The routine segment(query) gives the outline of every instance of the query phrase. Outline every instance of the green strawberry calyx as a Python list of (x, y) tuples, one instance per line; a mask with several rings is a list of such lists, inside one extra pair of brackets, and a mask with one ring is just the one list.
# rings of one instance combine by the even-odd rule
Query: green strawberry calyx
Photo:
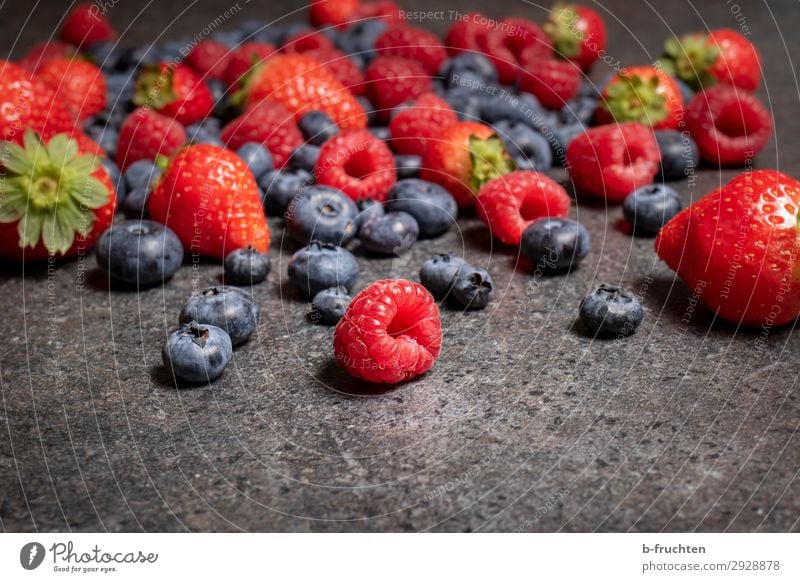
[(133, 101), (134, 105), (149, 107), (158, 111), (178, 99), (173, 89), (173, 80), (174, 70), (168, 67), (164, 70), (158, 65), (148, 65), (143, 67), (141, 72), (137, 78), (134, 92)]
[(657, 76), (645, 78), (635, 74), (630, 75), (623, 72), (608, 85), (604, 99), (600, 105), (619, 123), (631, 121), (635, 121), (648, 125), (653, 125), (667, 118), (668, 114), (665, 96), (659, 92), (659, 80)]
[(498, 136), (492, 135), (485, 140), (473, 135), (469, 139), (469, 148), (472, 164), (472, 171), (470, 177), (470, 185), (473, 191), (477, 193), (484, 184), (491, 180), (514, 170), (514, 164), (502, 142)]
[(720, 48), (713, 43), (708, 42), (708, 36), (704, 34), (690, 34), (680, 38), (672, 37), (665, 42), (665, 53), (660, 62), (667, 73), (678, 78), (686, 83), (695, 91), (712, 86), (716, 83), (716, 79), (709, 70), (720, 56)]
[(584, 33), (578, 29), (579, 14), (570, 6), (560, 6), (557, 4), (552, 9), (550, 18), (543, 26), (544, 31), (550, 38), (554, 48), (559, 55), (565, 58), (574, 58), (579, 56), (581, 51), (581, 46), (584, 39)]
[(108, 203), (109, 192), (104, 184), (91, 175), (99, 168), (100, 162), (93, 154), (80, 154), (77, 142), (66, 134), (57, 134), (45, 146), (34, 131), (29, 128), (24, 132), (23, 147), (13, 143), (5, 143), (2, 162), (4, 172), (0, 176), (0, 223), (18, 223), (19, 244), (21, 248), (34, 247), (41, 242), (50, 254), (65, 254), (73, 244), (77, 235), (84, 237), (90, 232), (95, 220), (94, 210)]

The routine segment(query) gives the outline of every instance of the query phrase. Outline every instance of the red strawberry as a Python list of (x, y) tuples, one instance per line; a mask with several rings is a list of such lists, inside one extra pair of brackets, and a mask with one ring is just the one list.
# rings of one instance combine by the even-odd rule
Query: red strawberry
[(427, 93), (420, 96), (412, 106), (402, 108), (392, 119), (389, 126), (392, 140), (391, 144), (396, 153), (423, 156), (427, 145), (442, 129), (459, 121), (448, 102), (434, 93)]
[(309, 12), (309, 18), (312, 25), (317, 28), (324, 28), (328, 26), (336, 26), (342, 29), (350, 20), (352, 14), (360, 7), (360, 0), (316, 0), (311, 4)]
[(153, 219), (166, 225), (174, 231), (183, 243), (186, 251), (220, 259), (235, 249), (251, 246), (262, 253), (268, 250), (270, 236), (257, 184), (245, 162), (230, 150), (206, 144), (188, 146), (172, 158), (148, 199), (148, 209)]
[(485, 35), (478, 37), (478, 42), (482, 51), (491, 59), (497, 69), (501, 83), (512, 86), (523, 69), (521, 58), (524, 50), (527, 59), (531, 60), (534, 56), (549, 57), (553, 54), (549, 38), (535, 22), (521, 18), (506, 18), (499, 22), (495, 22), (490, 26)]
[(382, 56), (373, 60), (366, 71), (367, 92), (380, 118), (388, 120), (392, 109), (405, 102), (413, 100), (422, 94), (433, 91), (433, 85), (430, 77), (425, 70), (419, 63), (398, 57), (390, 57)]
[(192, 48), (185, 61), (197, 74), (205, 80), (212, 79), (224, 79), (226, 70), (229, 62), (231, 53), (229, 48), (225, 45), (217, 41), (211, 40), (203, 40)]
[(75, 54), (75, 50), (73, 46), (57, 41), (50, 41), (50, 42), (34, 44), (30, 49), (25, 56), (17, 61), (18, 65), (26, 69), (32, 73), (36, 72), (38, 68), (51, 60), (62, 58), (72, 58)]
[(608, 82), (602, 93), (602, 98), (596, 113), (596, 119), (600, 123), (635, 121), (646, 125), (650, 125), (655, 129), (676, 129), (684, 117), (684, 98), (675, 80), (659, 68), (651, 66), (627, 67)]
[(723, 319), (736, 324), (771, 327), (793, 321), (800, 313), (800, 276), (797, 214), (800, 209), (800, 182), (776, 170), (758, 170), (743, 173), (724, 186), (710, 193), (677, 215), (662, 228), (655, 242), (657, 253), (688, 285), (701, 301)]
[(304, 53), (308, 51), (319, 49), (334, 49), (333, 42), (326, 36), (318, 31), (301, 31), (286, 39), (281, 48), (284, 53), (295, 54)]
[(155, 160), (158, 155), (170, 156), (181, 146), (186, 142), (187, 138), (184, 126), (174, 119), (160, 114), (151, 109), (140, 107), (128, 115), (120, 127), (119, 137), (116, 150), (116, 162), (122, 171), (131, 164), (142, 159)]
[(429, 75), (436, 75), (447, 57), (447, 53), (443, 45), (435, 35), (423, 29), (405, 26), (394, 26), (389, 28), (378, 37), (375, 42), (376, 51), (379, 56), (400, 57), (416, 62), (422, 65)]
[(61, 40), (78, 47), (87, 46), (99, 42), (115, 40), (118, 36), (117, 32), (110, 23), (102, 11), (101, 6), (95, 3), (83, 3), (78, 5), (67, 15), (60, 33)]
[(343, 52), (334, 48), (328, 49), (317, 49), (306, 51), (304, 54), (315, 59), (322, 64), (346, 87), (355, 95), (360, 95), (366, 92), (366, 86), (364, 80), (364, 74), (348, 56)]
[(264, 100), (247, 110), (227, 124), (221, 132), (221, 139), (231, 150), (237, 150), (246, 143), (251, 142), (264, 144), (273, 156), (274, 165), (278, 168), (283, 167), (288, 160), (293, 150), (303, 144), (304, 140), (300, 131), (297, 126), (291, 113), (281, 103)]
[(382, 20), (388, 23), (394, 23), (402, 20), (402, 11), (392, 0), (374, 0), (376, 1), (362, 3), (352, 15), (352, 21), (355, 22), (366, 19), (371, 19)]
[(264, 99), (269, 99), (283, 104), (298, 120), (309, 110), (319, 110), (324, 112), (343, 129), (354, 127), (361, 128), (366, 127), (366, 117), (363, 108), (350, 91), (327, 69), (314, 59), (305, 55), (278, 54), (254, 69), (247, 81), (244, 91), (246, 103), (248, 107)]
[(324, 143), (321, 149), (314, 173), (318, 184), (332, 186), (342, 191), (354, 200), (370, 198), (377, 201), (385, 200), (389, 190), (396, 181), (394, 158), (385, 142), (377, 138), (367, 129), (352, 129), (341, 132)]
[(697, 143), (702, 159), (712, 163), (722, 165), (741, 165), (750, 160), (763, 149), (770, 137), (772, 129), (771, 114), (754, 95), (727, 85), (719, 85), (698, 93), (686, 107), (686, 128)]
[(531, 93), (546, 107), (556, 110), (561, 110), (566, 102), (574, 97), (580, 85), (582, 76), (579, 68), (574, 64), (568, 61), (540, 57), (528, 58), (524, 52), (522, 58), (524, 66), (517, 83), (518, 88), (522, 91)]
[(224, 77), (227, 84), (232, 87), (238, 86), (240, 79), (247, 74), (255, 67), (275, 54), (276, 50), (274, 46), (268, 43), (256, 41), (251, 41), (242, 44), (232, 51), (230, 55)]
[(421, 179), (439, 184), (447, 189), (455, 198), (461, 208), (475, 206), (475, 195), (485, 183), (494, 178), (510, 172), (513, 168), (509, 156), (500, 139), (489, 126), (475, 122), (459, 122), (442, 129), (427, 146), (420, 174)]
[(163, 63), (143, 67), (136, 81), (136, 90), (133, 104), (151, 107), (163, 114), (173, 117), (186, 126), (204, 119), (213, 110), (213, 98), (208, 88), (201, 78), (186, 64)]
[(566, 155), (569, 174), (578, 192), (606, 199), (612, 202), (620, 202), (632, 191), (642, 186), (652, 183), (660, 165), (660, 153), (655, 138), (651, 129), (639, 123), (629, 122), (627, 123), (606, 125), (590, 129), (573, 139), (568, 146)]
[(40, 66), (36, 75), (56, 92), (56, 99), (64, 103), (74, 111), (78, 119), (82, 121), (100, 113), (105, 108), (106, 100), (106, 86), (105, 79), (100, 69), (88, 61), (78, 58), (58, 58), (49, 61)]
[(489, 29), (490, 18), (478, 13), (468, 13), (461, 18), (455, 21), (449, 29), (445, 37), (445, 46), (449, 54), (454, 56), (464, 51), (473, 52), (481, 52), (486, 45), (484, 38)]
[(476, 205), (479, 216), (489, 227), (492, 235), (505, 244), (519, 245), (524, 229), (537, 219), (547, 217), (566, 217), (569, 211), (570, 199), (563, 187), (544, 174), (530, 171), (514, 171), (489, 181), (480, 189)]
[(732, 85), (749, 92), (755, 91), (761, 81), (761, 72), (760, 61), (757, 49), (741, 33), (728, 29), (720, 29), (707, 33), (697, 33), (684, 36), (680, 39), (670, 38), (665, 45), (665, 56), (662, 63), (665, 68), (695, 89), (708, 88), (718, 83)]
[(100, 163), (100, 158), (91, 139), (76, 140), (64, 133), (53, 136), (44, 144), (33, 130), (25, 129), (22, 147), (13, 143), (6, 143), (2, 169), (3, 175), (3, 187), (0, 196), (0, 258), (14, 260), (41, 260), (51, 256), (66, 257), (86, 252), (112, 222), (116, 203), (116, 195), (112, 181)]
[(556, 7), (551, 13), (543, 28), (550, 38), (556, 52), (562, 57), (575, 62), (583, 71), (587, 71), (605, 49), (607, 42), (607, 34), (605, 24), (601, 16), (591, 8), (581, 5), (569, 4)]

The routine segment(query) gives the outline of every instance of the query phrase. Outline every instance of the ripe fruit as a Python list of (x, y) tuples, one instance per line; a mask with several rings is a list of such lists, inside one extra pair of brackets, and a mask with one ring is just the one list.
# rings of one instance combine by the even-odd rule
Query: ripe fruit
[(317, 49), (333, 49), (335, 44), (326, 36), (318, 31), (301, 30), (285, 40), (281, 48), (283, 52), (291, 54), (298, 54)]
[(456, 277), (462, 268), (469, 265), (461, 258), (456, 256), (452, 253), (438, 254), (427, 260), (423, 264), (420, 270), (420, 280), (423, 286), (427, 289), (438, 299), (443, 299), (449, 294), (453, 286)]
[(112, 280), (127, 284), (134, 284), (141, 288), (158, 283), (163, 283), (174, 275), (182, 263), (184, 254), (182, 244), (174, 232), (160, 224), (149, 220), (132, 220), (116, 223), (105, 231), (99, 240), (96, 249), (97, 266)]
[(423, 156), (428, 143), (441, 129), (457, 122), (458, 120), (450, 105), (444, 99), (433, 93), (424, 93), (411, 106), (401, 108), (392, 118), (389, 127), (391, 134), (391, 144), (393, 149), (400, 154), (405, 154)]
[(179, 321), (184, 324), (195, 321), (201, 324), (215, 326), (225, 330), (230, 337), (232, 343), (235, 347), (245, 342), (256, 329), (260, 316), (260, 307), (251, 294), (237, 287), (223, 286), (206, 289), (190, 297), (182, 308), (179, 317)]
[(544, 273), (555, 273), (568, 270), (577, 265), (585, 258), (590, 249), (590, 235), (584, 226), (577, 222), (568, 218), (542, 218), (534, 221), (526, 227), (522, 234), (520, 245), (522, 253), (534, 264), (537, 271)]
[(614, 336), (623, 337), (635, 333), (642, 321), (644, 314), (643, 310), (638, 300), (632, 292), (621, 286), (604, 283), (582, 300), (579, 311), (580, 318), (592, 336)]
[(238, 87), (242, 78), (246, 75), (256, 66), (265, 61), (276, 53), (276, 49), (273, 44), (257, 41), (248, 41), (231, 50), (223, 78), (229, 87)]
[(637, 189), (626, 197), (623, 203), (623, 214), (637, 235), (652, 236), (657, 235), (663, 225), (680, 212), (682, 205), (681, 199), (673, 189), (662, 184), (652, 184)]
[(587, 71), (605, 49), (607, 42), (607, 34), (605, 24), (601, 16), (597, 12), (586, 6), (573, 4), (559, 6), (553, 10), (543, 28), (550, 38), (555, 51), (560, 56), (575, 62), (583, 71)]
[(426, 238), (438, 236), (447, 231), (455, 222), (458, 215), (458, 208), (455, 200), (449, 192), (439, 185), (419, 179), (406, 179), (397, 182), (390, 190), (387, 204), (387, 208), (391, 211), (400, 211), (405, 212), (413, 216), (418, 224), (420, 236)]
[(325, 186), (314, 185), (305, 189), (294, 197), (288, 205), (285, 215), (287, 231), (294, 240), (303, 244), (316, 240), (342, 246), (346, 245), (356, 234), (356, 222), (358, 211), (356, 204), (339, 190)]
[(224, 79), (231, 55), (230, 50), (227, 46), (220, 42), (210, 39), (206, 39), (195, 45), (187, 56), (185, 61), (199, 76), (205, 80), (218, 79)]
[(517, 169), (522, 169), (538, 171), (548, 171), (552, 165), (552, 149), (548, 141), (541, 132), (520, 121), (514, 120), (503, 120), (493, 124), (494, 128), (506, 147)]
[(523, 230), (535, 220), (544, 217), (567, 217), (571, 200), (562, 186), (544, 174), (527, 171), (515, 171), (489, 181), (479, 190), (477, 205), (478, 215), (489, 227), (492, 235), (505, 244), (519, 244)]
[(251, 285), (263, 282), (267, 277), (271, 269), (271, 261), (269, 255), (261, 252), (251, 247), (244, 247), (233, 251), (226, 256), (224, 262), (224, 279), (226, 284), (237, 285)]
[(699, 150), (695, 141), (689, 136), (688, 132), (683, 132), (672, 130), (660, 130), (654, 132), (661, 156), (660, 176), (665, 180), (685, 179), (694, 172), (700, 158)]
[(287, 162), (293, 151), (298, 147), (302, 145), (304, 141), (291, 113), (280, 103), (267, 100), (263, 100), (248, 109), (238, 117), (230, 121), (223, 129), (220, 135), (221, 140), (231, 149), (237, 150), (247, 143), (260, 143), (265, 145), (272, 155), (275, 168), (282, 168)]
[(559, 111), (574, 97), (580, 87), (582, 76), (580, 69), (574, 64), (567, 61), (537, 56), (529, 59), (523, 56), (524, 69), (520, 72), (517, 84), (519, 90), (533, 94), (543, 106)]
[(333, 122), (328, 115), (320, 111), (312, 111), (305, 114), (299, 121), (298, 126), (304, 137), (310, 144), (320, 146), (339, 132), (338, 128)]
[(342, 247), (318, 241), (312, 241), (308, 246), (301, 249), (291, 256), (288, 266), (288, 276), (298, 287), (304, 295), (312, 297), (324, 289), (341, 286), (348, 290), (352, 288), (358, 276), (359, 268), (355, 257), (348, 251)]
[(272, 155), (266, 147), (260, 143), (248, 142), (236, 149), (236, 154), (246, 163), (255, 178), (257, 178), (273, 169), (273, 160)]
[(364, 74), (347, 54), (337, 49), (332, 47), (330, 48), (322, 48), (305, 51), (303, 54), (316, 60), (332, 73), (334, 77), (338, 80), (355, 95), (363, 95), (366, 91), (366, 86), (364, 82)]
[(61, 40), (78, 47), (89, 46), (96, 43), (116, 40), (118, 34), (101, 10), (100, 5), (93, 3), (84, 3), (76, 5), (66, 17), (60, 33)]
[(312, 144), (304, 144), (294, 150), (290, 158), (288, 163), (291, 167), (301, 169), (310, 172), (314, 172), (320, 153), (320, 147)]
[(342, 28), (350, 21), (353, 14), (360, 6), (360, 0), (316, 0), (311, 5), (309, 9), (309, 18), (312, 25), (317, 28), (324, 28), (328, 26), (335, 26)]
[(313, 321), (317, 321), (327, 325), (334, 325), (340, 321), (352, 299), (345, 288), (341, 287), (334, 287), (320, 291), (313, 297), (311, 304), (312, 310), (310, 317)]
[(361, 244), (368, 252), (380, 255), (391, 256), (399, 256), (407, 252), (416, 241), (419, 235), (419, 226), (413, 215), (400, 211), (392, 211), (370, 219), (362, 223), (358, 233)]
[(73, 58), (59, 58), (51, 60), (39, 67), (36, 75), (55, 91), (56, 99), (64, 103), (74, 111), (78, 119), (82, 121), (99, 113), (105, 108), (106, 100), (106, 86), (103, 74), (96, 66), (86, 60)]
[[(492, 61), (498, 72), (500, 82), (507, 85), (513, 85), (519, 75), (524, 69), (526, 64), (536, 57), (546, 58), (552, 56), (552, 48), (549, 38), (539, 26), (532, 21), (522, 18), (505, 18), (498, 23), (494, 21), (484, 35), (478, 36), (478, 42), (481, 52), (485, 53)], [(525, 57), (523, 62), (523, 53)]]
[(230, 337), (224, 330), (212, 325), (202, 325), (195, 322), (190, 322), (180, 326), (178, 330), (169, 335), (162, 351), (162, 360), (166, 368), (170, 370), (176, 379), (191, 383), (203, 383), (210, 382), (220, 376), (229, 362), (232, 355), (232, 345)]
[(389, 28), (376, 39), (375, 46), (376, 51), (379, 56), (400, 57), (419, 63), (429, 75), (436, 75), (447, 57), (445, 49), (436, 35), (424, 29), (408, 26), (395, 26)]
[(270, 216), (278, 216), (283, 214), (293, 198), (314, 182), (313, 176), (306, 171), (294, 168), (280, 170), (273, 170), (259, 177), (258, 184), (263, 194), (262, 200), (266, 213)]
[(599, 123), (635, 121), (659, 129), (676, 129), (683, 116), (683, 98), (679, 88), (675, 81), (661, 69), (650, 66), (624, 68), (620, 73), (610, 80), (603, 91), (596, 116)]
[(464, 265), (458, 272), (454, 280), (452, 290), (450, 295), (456, 304), (466, 309), (481, 309), (487, 306), (490, 301), (494, 298), (494, 288), (491, 276), (485, 269), (468, 265)]
[(700, 300), (721, 318), (730, 322), (754, 327), (780, 325), (794, 320), (800, 313), (800, 279), (798, 275), (798, 231), (797, 215), (800, 208), (800, 182), (785, 174), (774, 170), (756, 170), (743, 173), (721, 188), (713, 191), (680, 213), (663, 227), (655, 242), (656, 252), (681, 277)]
[(142, 160), (155, 160), (158, 155), (170, 156), (188, 140), (183, 125), (174, 119), (156, 112), (151, 109), (141, 107), (130, 113), (121, 126), (116, 151), (116, 162), (119, 167), (123, 171), (133, 163)]
[(376, 281), (355, 296), (336, 328), (334, 335), (334, 352), (337, 363), (352, 375), (370, 382), (397, 383), (409, 380), (430, 370), (441, 350), (442, 332), (438, 308), (432, 295), (420, 284), (402, 279)]
[(478, 13), (467, 13), (461, 18), (456, 20), (448, 30), (444, 40), (447, 52), (452, 55), (457, 55), (465, 52), (468, 54), (482, 52), (482, 46), (485, 46), (483, 38), (488, 33), (490, 20), (489, 18)]
[(172, 158), (148, 200), (148, 208), (152, 218), (170, 227), (178, 236), (188, 251), (210, 257), (222, 259), (230, 252), (238, 248), (250, 246), (265, 253), (269, 246), (269, 232), (262, 207), (260, 194), (254, 178), (244, 162), (232, 151), (212, 145), (189, 145)]
[(686, 128), (697, 143), (702, 158), (708, 162), (724, 165), (741, 165), (758, 154), (768, 141), (772, 130), (772, 121), (770, 113), (755, 96), (727, 85), (719, 85), (697, 94), (687, 106), (686, 115)]
[(57, 41), (52, 41), (48, 42), (33, 44), (25, 56), (16, 61), (17, 64), (32, 73), (36, 73), (37, 69), (51, 60), (65, 58), (70, 58), (75, 56), (75, 47), (71, 45)]
[(392, 109), (405, 102), (414, 100), (424, 93), (429, 93), (433, 91), (433, 87), (430, 77), (421, 64), (399, 57), (382, 56), (375, 59), (366, 70), (365, 78), (368, 85), (367, 92), (370, 100), (375, 106), (379, 118), (385, 120), (389, 118)]
[(639, 123), (630, 122), (592, 128), (571, 140), (566, 153), (569, 174), (578, 193), (604, 198), (612, 202), (620, 202), (631, 192), (637, 188), (651, 183), (659, 168), (660, 158), (659, 150), (651, 129)]
[(136, 88), (133, 100), (135, 105), (150, 107), (163, 114), (174, 118), (184, 125), (190, 125), (205, 118), (213, 110), (213, 98), (204, 81), (187, 65), (164, 62), (156, 65), (149, 65), (142, 68), (136, 80)]

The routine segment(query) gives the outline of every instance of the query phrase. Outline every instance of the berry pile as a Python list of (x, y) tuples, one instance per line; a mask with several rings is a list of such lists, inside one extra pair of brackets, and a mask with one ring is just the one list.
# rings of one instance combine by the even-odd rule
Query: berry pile
[[(521, 16), (494, 21), (474, 12), (452, 24), (443, 39), (407, 20), (392, 0), (317, 0), (309, 8), (309, 25), (246, 22), (197, 42), (172, 40), (149, 46), (126, 47), (105, 15), (82, 3), (66, 16), (59, 40), (33, 46), (18, 62), (0, 61), (0, 130), (7, 144), (0, 195), (0, 259), (25, 261), (75, 256), (96, 244), (98, 266), (115, 284), (140, 288), (168, 282), (188, 253), (221, 263), (225, 286), (212, 287), (190, 298), (179, 314), (180, 328), (166, 339), (163, 361), (183, 382), (209, 382), (221, 374), (237, 347), (255, 331), (261, 311), (253, 296), (235, 285), (256, 286), (271, 273), (269, 217), (301, 246), (288, 263), (288, 278), (310, 302), (310, 321), (335, 326), (333, 345), (336, 361), (352, 375), (372, 382), (401, 382), (428, 371), (440, 353), (442, 336), (437, 299), (464, 311), (486, 307), (496, 294), (490, 273), (445, 250), (422, 264), (419, 284), (403, 279), (376, 281), (358, 291), (359, 258), (402, 256), (420, 239), (437, 239), (454, 227), (460, 212), (475, 212), (499, 244), (515, 246), (541, 274), (567, 273), (592, 254), (589, 232), (571, 217), (573, 201), (565, 187), (546, 173), (563, 164), (576, 197), (620, 204), (633, 236), (656, 237), (656, 252), (689, 283), (706, 280), (700, 299), (724, 319), (747, 325), (791, 322), (800, 312), (800, 269), (796, 268), (800, 182), (773, 170), (748, 172), (684, 210), (678, 193), (664, 182), (689, 177), (701, 162), (716, 166), (747, 166), (771, 138), (771, 113), (754, 94), (761, 76), (757, 49), (734, 30), (720, 30), (667, 39), (662, 60), (625, 67), (595, 86), (587, 76), (607, 46), (606, 26), (597, 11), (582, 5), (560, 2), (542, 26)], [(635, 332), (645, 312), (633, 293), (606, 283), (587, 296), (578, 310), (589, 334), (627, 336)]]

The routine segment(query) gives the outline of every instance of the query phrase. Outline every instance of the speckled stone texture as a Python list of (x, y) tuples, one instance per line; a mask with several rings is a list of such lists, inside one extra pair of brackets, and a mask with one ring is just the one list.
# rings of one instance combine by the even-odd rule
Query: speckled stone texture
[[(331, 329), (307, 323), (308, 307), (286, 279), (286, 262), (296, 246), (285, 238), (279, 219), (271, 219), (273, 274), (254, 291), (263, 311), (257, 335), (236, 351), (227, 373), (210, 387), (176, 390), (161, 366), (160, 351), (166, 333), (176, 326), (179, 309), (189, 294), (219, 280), (221, 264), (186, 265), (166, 287), (138, 293), (108, 289), (90, 257), (56, 267), (3, 268), (0, 286), (3, 346), (0, 352), (0, 525), (4, 531), (421, 531), (800, 531), (800, 409), (796, 387), (800, 358), (793, 326), (768, 331), (765, 350), (755, 349), (761, 336), (716, 323), (691, 300), (691, 292), (655, 257), (650, 239), (633, 239), (620, 229), (621, 208), (582, 205), (571, 212), (592, 232), (593, 249), (581, 268), (570, 275), (537, 280), (516, 265), (516, 253), (492, 243), (478, 219), (467, 217), (445, 238), (415, 244), (411, 254), (394, 261), (358, 257), (363, 269), (359, 288), (378, 278), (415, 275), (428, 254), (449, 249), (492, 271), (498, 300), (483, 312), (442, 311), (445, 339), (441, 357), (429, 375), (398, 388), (371, 387), (350, 379), (332, 362)], [(798, 91), (791, 60), (800, 54), (800, 8), (792, 1), (687, 3), (665, 0), (648, 5), (617, 0), (602, 3), (611, 34), (606, 64), (597, 65), (592, 77), (599, 79), (613, 66), (654, 61), (668, 32), (746, 25), (763, 56), (766, 84), (758, 93), (776, 113), (776, 136), (756, 164), (800, 175)], [(637, 335), (624, 341), (590, 341), (576, 322), (578, 301), (593, 287), (603, 281), (622, 282), (641, 296), (647, 315)], [(198, 2), (181, 15), (185, 2), (154, 2), (142, 14), (143, 0), (127, 0), (112, 7), (111, 16), (131, 41), (194, 35), (230, 6), (224, 2)], [(30, 43), (48, 39), (68, 2), (41, 1), (27, 22), (29, 3), (6, 3), (0, 10), (4, 54), (21, 54)], [(468, 6), (492, 15), (519, 14), (543, 20), (543, 10), (517, 0), (481, 0)], [(687, 204), (737, 173), (704, 169), (693, 183), (676, 184)], [(241, 3), (236, 18), (280, 16), (299, 2)], [(407, 0), (408, 9), (447, 10), (458, 3), (441, 0)], [(449, 24), (438, 19), (424, 23), (440, 32)]]

